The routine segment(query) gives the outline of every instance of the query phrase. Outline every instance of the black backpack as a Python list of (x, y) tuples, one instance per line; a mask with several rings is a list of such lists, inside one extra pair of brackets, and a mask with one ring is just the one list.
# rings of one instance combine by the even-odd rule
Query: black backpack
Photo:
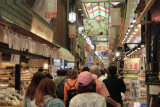
[(64, 78), (58, 85), (56, 91), (56, 93), (59, 99), (63, 100), (64, 98), (64, 89), (65, 79), (67, 78)]
[[(67, 92), (68, 99), (66, 100), (70, 101), (76, 94), (77, 96), (77, 89), (76, 89), (75, 85), (77, 81), (78, 80), (76, 80), (73, 86), (72, 85), (71, 87), (68, 82), (66, 83), (70, 86), (70, 91), (69, 89)], [(71, 90), (72, 86), (73, 87), (75, 87), (75, 89)]]

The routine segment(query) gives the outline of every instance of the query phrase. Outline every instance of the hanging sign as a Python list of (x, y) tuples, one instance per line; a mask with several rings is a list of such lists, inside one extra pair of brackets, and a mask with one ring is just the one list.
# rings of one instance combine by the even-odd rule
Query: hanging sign
[(97, 45), (108, 45), (110, 43), (106, 42), (97, 42)]
[(108, 42), (109, 41), (109, 37), (106, 35), (102, 35), (100, 36), (96, 36), (98, 42), (99, 41), (104, 41)]
[(50, 42), (53, 42), (53, 31), (50, 29), (36, 18), (34, 16), (32, 20), (31, 32), (46, 40)]
[(86, 35), (90, 35), (95, 36), (101, 34), (106, 34), (106, 20), (94, 20), (96, 19), (93, 20), (83, 19), (84, 27), (84, 34)]
[(109, 56), (108, 55), (108, 50), (104, 51), (101, 52), (101, 53), (103, 57)]
[(97, 45), (97, 50), (95, 51), (104, 51), (108, 50), (106, 46)]
[(111, 18), (111, 25), (121, 25), (121, 9), (119, 8), (110, 8)]
[(57, 18), (57, 0), (46, 0), (46, 1), (48, 5), (47, 7), (46, 5), (45, 12), (45, 18)]
[(76, 24), (70, 24), (69, 27), (69, 38), (76, 38)]
[(20, 64), (20, 55), (12, 54), (11, 55), (10, 63), (13, 64)]
[(140, 58), (132, 58), (130, 59), (126, 59), (124, 63), (124, 70), (132, 71), (130, 70), (134, 71), (132, 70), (136, 71), (139, 71), (140, 69)]

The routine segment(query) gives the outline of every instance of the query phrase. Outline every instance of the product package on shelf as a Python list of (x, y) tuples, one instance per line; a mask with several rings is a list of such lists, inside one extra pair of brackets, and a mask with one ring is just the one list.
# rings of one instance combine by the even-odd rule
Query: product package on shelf
[(14, 74), (14, 68), (10, 68), (12, 67), (8, 68), (0, 68), (0, 89), (3, 88), (14, 87), (15, 85), (15, 74), (14, 76), (15, 72)]
[(23, 100), (23, 96), (17, 92), (14, 88), (8, 88), (4, 89), (0, 89), (0, 106), (10, 106), (14, 107), (15, 106), (16, 107), (21, 105)]

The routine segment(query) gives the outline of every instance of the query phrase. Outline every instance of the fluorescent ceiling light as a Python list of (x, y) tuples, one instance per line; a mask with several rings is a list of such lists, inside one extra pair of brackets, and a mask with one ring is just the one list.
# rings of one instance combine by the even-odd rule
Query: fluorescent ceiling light
[(109, 2), (114, 5), (115, 5), (115, 6), (119, 4), (121, 2)]

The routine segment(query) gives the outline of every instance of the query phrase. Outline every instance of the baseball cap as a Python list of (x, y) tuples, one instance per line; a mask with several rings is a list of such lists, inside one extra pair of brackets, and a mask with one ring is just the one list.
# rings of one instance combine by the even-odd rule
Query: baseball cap
[(83, 71), (85, 72), (81, 72), (78, 76), (78, 82), (80, 86), (85, 86), (89, 85), (92, 81), (93, 79), (92, 74), (87, 71)]

